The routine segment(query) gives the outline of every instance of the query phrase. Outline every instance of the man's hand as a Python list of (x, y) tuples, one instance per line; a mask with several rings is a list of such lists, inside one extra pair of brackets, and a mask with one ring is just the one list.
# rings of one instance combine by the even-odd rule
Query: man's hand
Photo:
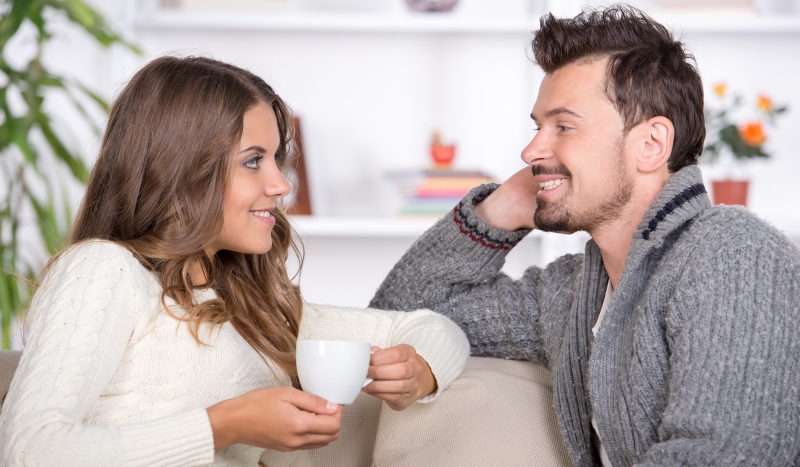
[(362, 390), (372, 396), (385, 400), (391, 409), (399, 411), (406, 408), (419, 399), (433, 393), (437, 388), (436, 381), (427, 362), (418, 355), (412, 345), (402, 344), (382, 350), (377, 347), (371, 348), (374, 352), (371, 357), (368, 377), (375, 379)]
[(530, 167), (526, 167), (514, 174), (484, 200), (474, 208), (474, 212), (481, 220), (494, 227), (509, 231), (514, 231), (525, 228), (530, 229), (535, 228), (533, 217), (537, 207), (536, 196), (540, 188), (534, 177)]
[(207, 410), (212, 429), (216, 450), (238, 443), (281, 451), (292, 451), (302, 449), (312, 449), (322, 447), (337, 439), (341, 427), (342, 407), (315, 396), (291, 387), (278, 387), (253, 390), (233, 399), (225, 400), (208, 408)]

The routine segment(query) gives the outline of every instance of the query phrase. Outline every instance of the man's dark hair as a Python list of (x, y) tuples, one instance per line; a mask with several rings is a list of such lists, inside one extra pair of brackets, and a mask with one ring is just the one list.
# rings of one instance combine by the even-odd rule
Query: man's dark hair
[(694, 63), (694, 57), (685, 51), (681, 42), (675, 40), (669, 30), (639, 10), (628, 5), (614, 5), (602, 10), (587, 9), (574, 18), (556, 18), (551, 14), (541, 17), (539, 30), (535, 33), (532, 45), (535, 62), (547, 73), (551, 73), (566, 65), (587, 59), (608, 57), (608, 80), (606, 87), (609, 97), (624, 120), (625, 132), (652, 117), (663, 116), (672, 122), (675, 132), (673, 147), (668, 163), (668, 170), (674, 172), (685, 166), (696, 164), (702, 150), (705, 137), (702, 82)]

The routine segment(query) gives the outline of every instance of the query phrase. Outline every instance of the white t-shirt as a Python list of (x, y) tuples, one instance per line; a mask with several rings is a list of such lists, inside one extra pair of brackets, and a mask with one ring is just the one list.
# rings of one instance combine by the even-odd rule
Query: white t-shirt
[[(593, 336), (596, 336), (599, 330), (602, 321), (612, 298), (614, 291), (609, 280), (606, 292), (603, 304), (602, 304), (600, 313), (596, 322), (592, 329)], [(592, 419), (592, 423), (594, 434), (597, 438), (597, 443), (602, 464), (605, 467), (611, 467), (612, 465), (609, 459), (606, 451), (602, 443), (597, 426), (596, 420), (593, 414)]]

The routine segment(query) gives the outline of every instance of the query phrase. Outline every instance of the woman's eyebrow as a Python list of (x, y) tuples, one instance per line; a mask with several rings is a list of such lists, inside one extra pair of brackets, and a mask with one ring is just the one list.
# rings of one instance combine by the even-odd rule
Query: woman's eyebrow
[(240, 154), (253, 150), (257, 152), (264, 153), (268, 152), (263, 147), (257, 146), (250, 146), (250, 147), (240, 150), (239, 153)]

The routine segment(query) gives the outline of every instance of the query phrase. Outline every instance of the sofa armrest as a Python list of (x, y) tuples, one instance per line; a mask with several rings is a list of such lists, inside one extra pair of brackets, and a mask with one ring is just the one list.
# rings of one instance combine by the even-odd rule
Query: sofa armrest
[(490, 358), (471, 357), (464, 372), (436, 401), (428, 404), (416, 404), (401, 412), (396, 412), (383, 404), (373, 455), (373, 467), (493, 465), (514, 466), (546, 465), (551, 466), (568, 466), (572, 465), (557, 422), (553, 401), (551, 372), (535, 363)]
[(17, 367), (21, 353), (20, 351), (0, 350), (0, 410), (1, 410), (12, 379)]

